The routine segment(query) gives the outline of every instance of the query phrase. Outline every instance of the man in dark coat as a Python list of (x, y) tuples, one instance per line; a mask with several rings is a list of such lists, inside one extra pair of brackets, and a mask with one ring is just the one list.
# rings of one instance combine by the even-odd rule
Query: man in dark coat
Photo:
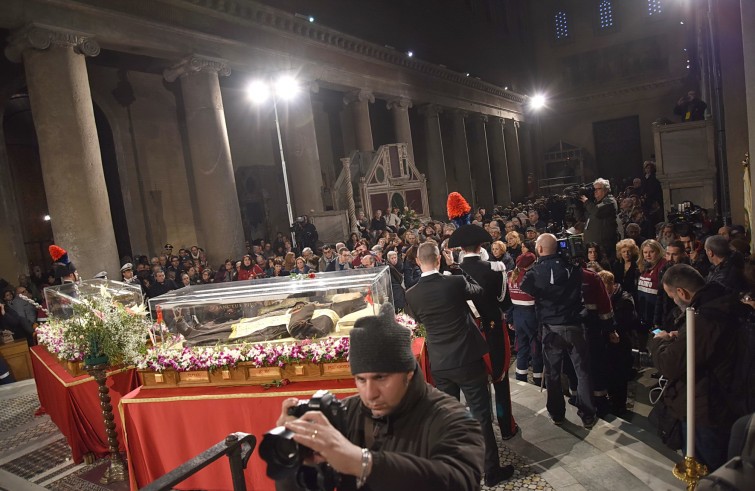
[(707, 282), (717, 281), (729, 290), (736, 293), (742, 292), (748, 288), (744, 275), (744, 259), (740, 252), (732, 250), (727, 239), (720, 235), (716, 235), (707, 238), (705, 242), (705, 252), (712, 267), (710, 269), (707, 276)]
[(448, 243), (449, 247), (462, 247), (465, 254), (460, 265), (462, 270), (476, 281), (483, 289), (483, 296), (473, 301), (480, 316), (481, 329), (488, 343), (496, 403), (496, 414), (503, 439), (507, 440), (514, 436), (518, 430), (512, 413), (508, 372), (511, 354), (509, 337), (503, 322), (503, 314), (511, 305), (510, 299), (506, 294), (506, 271), (498, 272), (492, 270), (489, 262), (481, 259), (480, 254), (483, 243), (491, 242), (492, 238), (483, 228), (476, 225), (464, 225), (453, 232)]
[[(307, 461), (318, 466), (328, 465), (343, 477), (339, 489), (432, 491), (441, 490), (479, 490), (482, 470), (483, 440), (479, 425), (457, 400), (427, 384), (411, 350), (411, 337), (409, 331), (396, 323), (392, 305), (385, 304), (379, 315), (358, 319), (351, 333), (349, 362), (359, 395), (344, 400), (345, 412), (343, 428), (335, 428), (321, 412), (309, 411), (297, 420), (288, 415), (288, 409), (298, 403), (297, 399), (289, 398), (284, 401), (278, 423), (294, 433), (294, 440), (316, 452), (316, 457)], [(277, 489), (301, 489), (295, 483), (294, 476), (290, 475), (277, 483)], [(298, 472), (310, 476), (317, 472), (317, 467), (301, 466)], [(264, 455), (265, 440), (259, 450)]]
[[(717, 282), (706, 283), (703, 277), (690, 265), (677, 264), (664, 273), (663, 288), (683, 312), (689, 307), (695, 308), (695, 351), (696, 373), (695, 396), (695, 457), (713, 471), (726, 462), (728, 442), (732, 424), (740, 415), (733, 404), (727, 403), (727, 393), (733, 393), (736, 367), (737, 336), (732, 335), (732, 323), (743, 317), (745, 308), (736, 294), (730, 292)], [(662, 331), (651, 340), (649, 345), (654, 364), (668, 381), (664, 393), (664, 402), (676, 418), (681, 419), (686, 428), (686, 382), (687, 368), (685, 315), (681, 315), (676, 323), (677, 330), (670, 332)], [(682, 433), (686, 438), (686, 429)]]
[(610, 251), (614, 250), (617, 240), (617, 220), (618, 206), (616, 201), (611, 192), (609, 180), (600, 178), (593, 181), (595, 202), (590, 201), (585, 195), (580, 198), (584, 204), (588, 215), (588, 219), (585, 227), (584, 236), (585, 242), (595, 242), (599, 244), (603, 251)]
[[(501, 467), (492, 423), (491, 404), (487, 371), (482, 357), (489, 351), (487, 343), (472, 319), (467, 300), (483, 300), (484, 292), (480, 286), (468, 281), (463, 275), (441, 275), (439, 271), (441, 259), (436, 242), (428, 241), (419, 246), (417, 258), (422, 274), (420, 281), (406, 292), (406, 312), (418, 322), (424, 324), (427, 331), (427, 342), (433, 378), (437, 388), (458, 399), (463, 391), (472, 414), (480, 423), (485, 441), (485, 483), (491, 487), (514, 474), (511, 466)], [(445, 249), (443, 255), (447, 265), (453, 265), (453, 257), (450, 249)]]
[(690, 90), (685, 97), (680, 98), (674, 108), (674, 114), (681, 118), (681, 122), (700, 121), (705, 119), (705, 111), (707, 108), (707, 104), (698, 98), (696, 93), (694, 90)]

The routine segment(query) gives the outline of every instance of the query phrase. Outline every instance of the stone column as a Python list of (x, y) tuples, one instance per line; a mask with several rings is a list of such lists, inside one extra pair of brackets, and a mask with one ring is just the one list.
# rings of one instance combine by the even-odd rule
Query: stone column
[(486, 134), (486, 124), (489, 118), (485, 115), (476, 113), (469, 116), (468, 135), (469, 155), (473, 189), (477, 206), (484, 206), (490, 211), (494, 203), (493, 196), (493, 188), (488, 145)]
[(439, 106), (430, 104), (419, 108), (419, 112), (424, 118), (425, 142), (427, 159), (427, 176), (430, 216), (436, 219), (443, 219), (447, 216), (446, 205), (448, 192), (445, 169), (445, 165), (439, 117), (441, 110)]
[(361, 89), (346, 93), (343, 99), (345, 104), (349, 106), (352, 112), (354, 125), (357, 150), (362, 151), (375, 151), (374, 146), (369, 111), (369, 103), (375, 103), (375, 98), (372, 92), (368, 90)]
[(102, 163), (85, 60), (85, 56), (96, 56), (101, 48), (94, 40), (79, 33), (32, 25), (13, 34), (5, 53), (14, 61), (23, 61), (40, 154), (40, 158), (53, 234), (57, 244), (66, 249), (82, 278), (90, 278), (99, 271), (107, 270), (111, 278), (117, 278), (119, 273), (119, 260)]
[(0, 278), (5, 278), (14, 284), (18, 274), (23, 273), (28, 273), (28, 259), (24, 242), (23, 231), (19, 217), (18, 206), (6, 151), (3, 129), (0, 124)]
[(507, 159), (511, 193), (511, 199), (514, 201), (520, 201), (527, 195), (526, 178), (523, 167), (519, 141), (519, 122), (514, 120), (505, 120), (504, 125), (504, 132), (506, 155)]
[(193, 194), (199, 213), (197, 235), (212, 264), (222, 264), (223, 259), (238, 257), (244, 250), (244, 235), (221, 94), (218, 75), (230, 75), (230, 69), (224, 60), (191, 55), (163, 72), (168, 83), (180, 78), (190, 154), (190, 179), (193, 185)]
[[(748, 132), (750, 165), (753, 189), (755, 189), (755, 173), (752, 166), (755, 159), (755, 65), (751, 60), (755, 59), (755, 33), (752, 28), (755, 18), (755, 3), (742, 0), (740, 4), (741, 13), (742, 35), (744, 67), (744, 72), (747, 107)], [(753, 199), (751, 210), (755, 210), (755, 193)], [(751, 215), (749, 226), (754, 227), (753, 218)]]
[(457, 191), (463, 195), (473, 207), (476, 207), (476, 199), (472, 190), (471, 173), (465, 126), (465, 119), (468, 113), (464, 111), (453, 108), (450, 112), (452, 129), (451, 134), (451, 148), (452, 154), (450, 157), (451, 163), (455, 171), (457, 185), (457, 189), (450, 189), (450, 191)]
[(408, 155), (412, 162), (414, 162), (414, 157), (413, 146), (408, 109), (412, 107), (411, 100), (404, 98), (397, 98), (388, 101), (387, 108), (391, 111), (393, 118), (395, 138), (396, 142), (401, 142), (406, 143)]
[(302, 90), (295, 98), (289, 101), (278, 101), (278, 114), (280, 118), (282, 135), (284, 143), (284, 155), (288, 172), (290, 191), (294, 208), (294, 216), (320, 212), (324, 211), (322, 195), (322, 187), (323, 179), (318, 149), (315, 125), (310, 94), (310, 90)]
[(487, 138), (489, 153), (491, 173), (494, 185), (494, 201), (496, 204), (507, 205), (511, 202), (511, 187), (510, 183), (507, 158), (506, 145), (504, 138), (504, 118), (495, 117), (490, 119), (487, 125)]
[(534, 195), (537, 191), (537, 178), (538, 174), (537, 167), (539, 160), (533, 144), (534, 139), (533, 134), (537, 127), (529, 122), (518, 122), (518, 134), (522, 168), (525, 196)]

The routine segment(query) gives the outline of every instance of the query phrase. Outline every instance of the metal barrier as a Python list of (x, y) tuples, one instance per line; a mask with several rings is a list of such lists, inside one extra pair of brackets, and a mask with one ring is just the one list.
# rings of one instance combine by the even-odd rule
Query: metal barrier
[(246, 491), (246, 485), (244, 477), (244, 471), (256, 445), (256, 439), (254, 435), (238, 432), (229, 435), (223, 440), (141, 489), (140, 491), (157, 491), (170, 490), (176, 485), (227, 454), (229, 461), (234, 491)]

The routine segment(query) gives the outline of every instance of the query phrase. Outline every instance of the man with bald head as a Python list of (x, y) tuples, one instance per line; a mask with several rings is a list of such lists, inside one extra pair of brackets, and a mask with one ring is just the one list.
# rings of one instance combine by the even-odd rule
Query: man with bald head
[(561, 385), (562, 362), (566, 355), (570, 358), (574, 367), (578, 381), (576, 405), (585, 428), (589, 429), (594, 426), (596, 419), (589, 373), (588, 346), (586, 340), (582, 314), (584, 307), (582, 296), (582, 271), (580, 266), (565, 261), (558, 253), (558, 241), (553, 234), (541, 234), (536, 241), (536, 250), (539, 257), (538, 261), (525, 275), (519, 288), (534, 298), (536, 312), (543, 327), (543, 351), (546, 371), (547, 389), (547, 409), (554, 424), (561, 425), (565, 419), (565, 403)]

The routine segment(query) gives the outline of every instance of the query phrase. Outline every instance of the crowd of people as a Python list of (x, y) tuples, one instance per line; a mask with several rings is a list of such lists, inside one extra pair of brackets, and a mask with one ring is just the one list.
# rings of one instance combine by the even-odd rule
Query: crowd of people
[[(562, 196), (540, 197), (527, 202), (472, 210), (468, 222), (486, 233), (484, 241), (449, 245), (459, 226), (451, 220), (418, 220), (410, 210), (377, 210), (370, 219), (360, 212), (355, 232), (338, 243), (321, 243), (315, 226), (302, 216), (293, 226), (295, 241), (282, 231), (272, 240), (250, 240), (241, 258), (227, 258), (222, 264), (210, 265), (205, 251), (197, 245), (178, 249), (167, 243), (159, 254), (123, 258), (122, 281), (139, 285), (148, 298), (193, 285), (388, 266), (395, 311), (406, 310), (427, 324), (432, 369), (440, 388), (458, 398), (459, 390), (471, 391), (466, 400), (484, 414), (480, 386), (471, 387), (463, 378), (471, 373), (469, 367), (444, 367), (443, 348), (432, 340), (438, 307), (422, 305), (433, 292), (418, 297), (423, 277), (433, 273), (457, 273), (460, 264), (471, 285), (490, 282), (469, 260), (477, 258), (493, 271), (504, 272), (504, 280), (486, 287), (488, 299), (475, 299), (483, 323), (488, 322), (487, 344), (479, 349), (494, 351), (498, 345), (510, 346), (516, 358), (515, 378), (548, 388), (547, 410), (557, 426), (564, 421), (565, 404), (560, 381), (562, 371), (569, 381), (568, 402), (576, 406), (586, 429), (607, 413), (621, 415), (627, 410), (627, 383), (637, 373), (637, 352), (649, 352), (665, 385), (663, 402), (677, 419), (685, 424), (684, 327), (681, 314), (686, 306), (694, 306), (707, 329), (705, 347), (698, 350), (698, 360), (708, 368), (697, 385), (703, 395), (696, 400), (700, 437), (696, 447), (702, 461), (714, 469), (726, 460), (726, 441), (734, 419), (754, 407), (749, 393), (744, 408), (731, 409), (712, 387), (726, 388), (742, 379), (733, 372), (742, 368), (729, 354), (744, 338), (724, 334), (734, 323), (747, 330), (755, 318), (755, 301), (748, 295), (755, 290), (755, 269), (750, 259), (749, 240), (742, 226), (717, 226), (704, 210), (664, 217), (661, 187), (655, 176), (655, 165), (648, 160), (641, 176), (617, 188), (605, 178)], [(30, 338), (39, 312), (25, 297), (42, 302), (42, 289), (61, 280), (35, 266), (30, 276), (20, 275), (16, 286), (3, 282), (2, 320), (13, 316), (22, 336)], [(486, 443), (486, 471), (499, 481), (510, 473), (493, 462), (489, 412), (480, 418)], [(565, 256), (559, 238), (583, 233), (585, 256), (576, 258)], [(512, 436), (518, 429), (505, 404), (497, 404), (503, 437)], [(496, 322), (505, 337), (491, 343)], [(449, 294), (446, 304), (466, 295)]]

